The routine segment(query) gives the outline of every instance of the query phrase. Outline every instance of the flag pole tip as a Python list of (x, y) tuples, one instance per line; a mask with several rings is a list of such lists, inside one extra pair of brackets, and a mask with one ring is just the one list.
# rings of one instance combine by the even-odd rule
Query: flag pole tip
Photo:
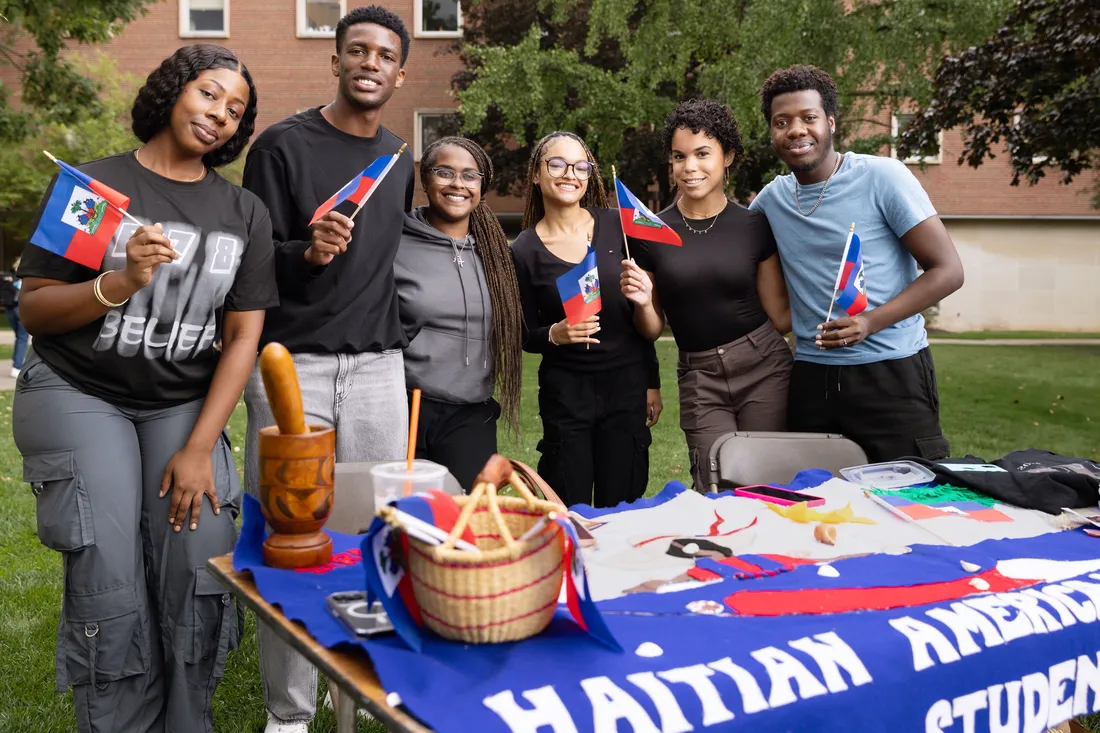
[(405, 150), (407, 147), (407, 142), (404, 142), (397, 152), (397, 155), (401, 155)]
[(853, 221), (850, 226), (850, 233), (854, 232), (854, 230), (855, 222)]

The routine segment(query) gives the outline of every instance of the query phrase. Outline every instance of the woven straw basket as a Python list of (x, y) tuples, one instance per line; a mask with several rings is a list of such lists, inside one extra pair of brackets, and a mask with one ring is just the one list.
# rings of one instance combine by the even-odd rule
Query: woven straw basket
[[(462, 510), (445, 543), (433, 546), (408, 535), (407, 569), (424, 624), (441, 637), (469, 643), (498, 643), (528, 638), (541, 632), (553, 617), (561, 590), (564, 541), (562, 528), (552, 521), (532, 538), (521, 542), (516, 540), (546, 515), (563, 512), (562, 506), (536, 498), (507, 458), (495, 454), (480, 474), (470, 495), (454, 498)], [(479, 552), (454, 549), (454, 544), (468, 525), (473, 531)], [(497, 496), (498, 489), (510, 483), (524, 498)], [(401, 526), (383, 511), (379, 513), (394, 526)]]

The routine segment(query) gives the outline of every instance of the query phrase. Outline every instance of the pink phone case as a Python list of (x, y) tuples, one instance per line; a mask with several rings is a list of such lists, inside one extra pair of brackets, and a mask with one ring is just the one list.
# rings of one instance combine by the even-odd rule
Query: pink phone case
[(826, 502), (824, 498), (798, 492), (791, 492), (807, 498), (805, 501), (796, 501), (789, 499), (757, 493), (751, 490), (758, 488), (766, 488), (771, 489), (778, 488), (765, 485), (755, 485), (757, 486), (739, 487), (734, 490), (735, 495), (741, 497), (750, 498), (785, 506), (802, 503), (806, 504), (809, 508), (822, 505)]

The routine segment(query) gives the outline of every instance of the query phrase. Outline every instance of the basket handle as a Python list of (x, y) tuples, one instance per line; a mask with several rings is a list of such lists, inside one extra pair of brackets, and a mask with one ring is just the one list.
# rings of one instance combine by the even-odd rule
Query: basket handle
[(493, 454), (475, 480), (475, 485), (456, 522), (442, 546), (446, 549), (452, 549), (459, 536), (464, 532), (482, 494), (486, 494), (490, 513), (496, 523), (500, 536), (511, 553), (518, 552), (518, 545), (505, 523), (497, 501), (497, 492), (500, 487), (510, 484), (514, 486), (533, 509), (538, 501), (515, 468), (510, 460), (498, 454)]

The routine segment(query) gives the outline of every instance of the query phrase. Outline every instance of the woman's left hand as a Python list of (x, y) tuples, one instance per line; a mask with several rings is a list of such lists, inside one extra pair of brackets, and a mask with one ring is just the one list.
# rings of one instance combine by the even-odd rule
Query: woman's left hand
[(652, 427), (657, 424), (661, 413), (663, 409), (663, 405), (659, 389), (647, 389), (646, 397), (647, 409), (647, 427)]
[(853, 346), (863, 341), (873, 333), (870, 323), (864, 314), (853, 316), (846, 316), (823, 324), (818, 327), (818, 332), (815, 343), (819, 348), (828, 350)]
[(160, 496), (162, 499), (171, 489), (171, 498), (168, 519), (169, 523), (174, 525), (174, 531), (179, 532), (188, 513), (191, 513), (190, 530), (197, 529), (204, 495), (209, 497), (214, 513), (219, 515), (220, 509), (214, 478), (210, 451), (185, 446), (173, 456), (166, 467), (162, 481)]

